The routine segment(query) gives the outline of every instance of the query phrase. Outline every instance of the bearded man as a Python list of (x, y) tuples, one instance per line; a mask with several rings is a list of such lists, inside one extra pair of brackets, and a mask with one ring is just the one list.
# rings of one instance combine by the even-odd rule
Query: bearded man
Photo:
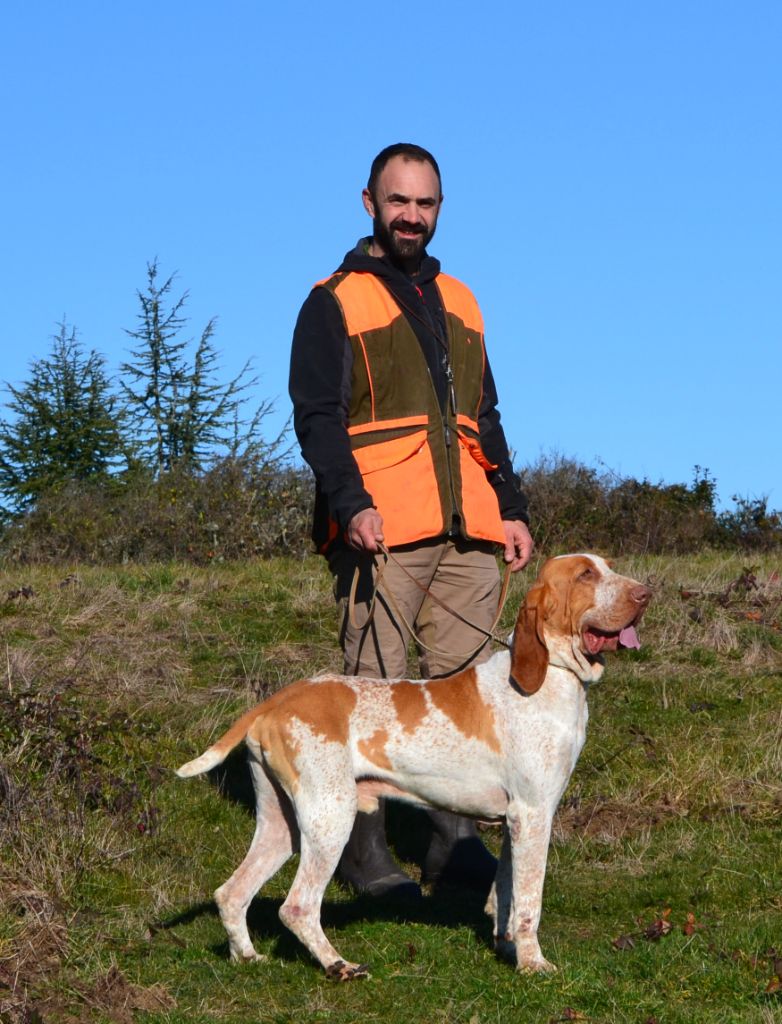
[[(341, 615), (340, 637), (346, 674), (395, 679), (406, 676), (410, 622), (419, 641), (421, 677), (444, 676), (489, 657), (486, 647), (475, 653), (482, 636), (461, 618), (488, 630), (495, 617), (501, 584), (495, 554), (499, 544), (513, 572), (527, 564), (532, 552), (526, 502), (513, 469), (497, 406), (496, 389), (484, 346), (482, 316), (468, 287), (441, 272), (439, 261), (427, 254), (443, 200), (439, 166), (428, 150), (403, 142), (386, 148), (374, 159), (362, 200), (373, 225), (372, 235), (359, 241), (334, 274), (315, 285), (302, 308), (294, 331), (289, 386), (298, 441), (317, 482), (313, 539), (330, 564)], [(430, 810), (431, 841), (422, 866), (422, 883), (454, 882), (488, 891), (497, 865), (480, 840), (472, 822), (440, 810)], [(372, 815), (359, 813), (337, 874), (359, 892), (417, 896), (421, 889), (400, 870), (387, 848), (382, 810)], [(395, 555), (384, 567), (381, 589), (370, 609), (382, 543)], [(359, 572), (355, 619), (348, 615), (348, 597), (355, 570)]]

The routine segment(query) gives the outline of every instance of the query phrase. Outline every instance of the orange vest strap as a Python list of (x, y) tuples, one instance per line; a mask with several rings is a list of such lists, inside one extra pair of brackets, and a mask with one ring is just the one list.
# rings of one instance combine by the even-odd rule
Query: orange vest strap
[(448, 275), (441, 273), (436, 277), (436, 283), (441, 293), (446, 309), (460, 318), (467, 328), (477, 331), (482, 335), (484, 331), (483, 319), (477, 303), (472, 293), (462, 282)]
[(387, 289), (372, 274), (350, 273), (335, 286), (334, 293), (339, 300), (345, 316), (347, 330), (349, 335), (363, 334), (368, 331), (385, 327), (402, 314), (399, 307)]

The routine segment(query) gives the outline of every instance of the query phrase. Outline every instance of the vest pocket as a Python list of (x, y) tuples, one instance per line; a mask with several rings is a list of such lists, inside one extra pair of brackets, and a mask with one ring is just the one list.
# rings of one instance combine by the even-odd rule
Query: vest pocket
[(497, 465), (490, 462), (487, 458), (483, 451), (479, 441), (465, 433), (458, 431), (459, 440), (461, 444), (480, 467), (486, 472), (496, 469)]
[(437, 536), (444, 532), (444, 524), (431, 451), (428, 443), (426, 430), (420, 430), (413, 433), (355, 448), (353, 453), (365, 485), (383, 519), (385, 543), (390, 546), (408, 543)]
[(458, 430), (462, 501), (465, 529), (470, 537), (504, 543), (504, 533), (496, 493), (487, 480), (486, 472), (498, 468), (487, 459), (478, 440)]

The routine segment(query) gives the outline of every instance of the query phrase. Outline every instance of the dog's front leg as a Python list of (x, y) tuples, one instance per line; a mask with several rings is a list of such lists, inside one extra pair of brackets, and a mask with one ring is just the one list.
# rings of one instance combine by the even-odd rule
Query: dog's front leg
[[(498, 939), (515, 945), (516, 966), (519, 971), (551, 971), (556, 969), (541, 953), (537, 935), (541, 911), (543, 887), (552, 820), (548, 807), (533, 807), (514, 801), (508, 808), (506, 816), (507, 840), (510, 847), (510, 859), (511, 893), (506, 896), (507, 914), (500, 931), (500, 885), (497, 890), (498, 916)], [(502, 864), (498, 873), (498, 884), (502, 874)]]

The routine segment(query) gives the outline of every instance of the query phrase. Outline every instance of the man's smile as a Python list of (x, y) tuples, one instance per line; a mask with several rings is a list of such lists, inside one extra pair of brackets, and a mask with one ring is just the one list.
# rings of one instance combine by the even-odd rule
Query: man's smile
[(424, 234), (426, 229), (423, 225), (396, 224), (396, 223), (391, 226), (392, 231), (401, 236), (407, 238), (414, 238)]

